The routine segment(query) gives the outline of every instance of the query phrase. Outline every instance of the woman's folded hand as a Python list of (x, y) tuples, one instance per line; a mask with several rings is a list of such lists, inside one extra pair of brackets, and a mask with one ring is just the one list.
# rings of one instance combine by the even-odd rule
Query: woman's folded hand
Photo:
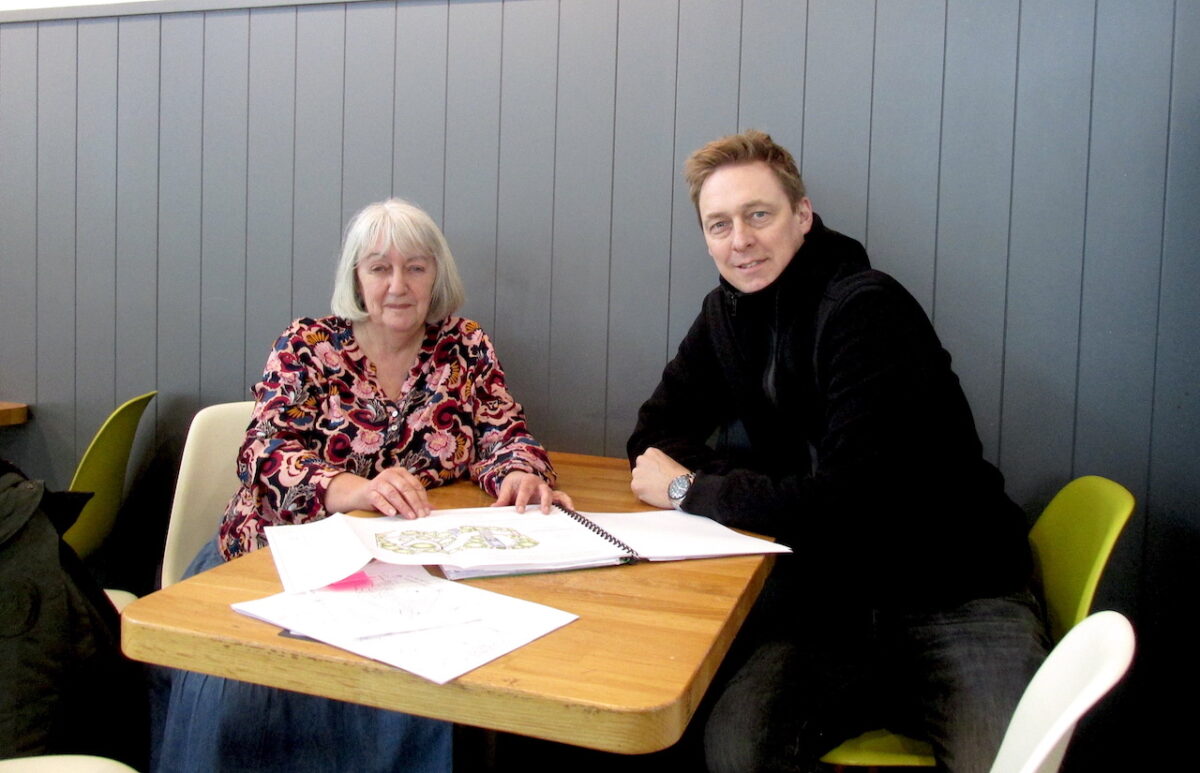
[(569, 496), (563, 492), (553, 490), (546, 481), (534, 474), (522, 471), (515, 471), (507, 474), (503, 479), (494, 506), (502, 506), (515, 505), (517, 512), (524, 512), (526, 506), (531, 503), (538, 503), (541, 513), (549, 513), (552, 504), (559, 503), (573, 510), (573, 503)]
[(343, 473), (334, 477), (327, 489), (325, 505), (328, 512), (355, 510), (373, 510), (386, 515), (412, 519), (428, 516), (431, 510), (426, 491), (420, 480), (403, 468), (392, 466), (369, 480), (350, 473)]

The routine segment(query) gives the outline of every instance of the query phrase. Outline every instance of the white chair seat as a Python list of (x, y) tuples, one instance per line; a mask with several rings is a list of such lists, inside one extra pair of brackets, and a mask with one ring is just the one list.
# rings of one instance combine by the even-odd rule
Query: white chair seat
[(84, 755), (47, 755), (0, 760), (0, 773), (137, 773), (134, 769), (120, 762), (106, 758)]

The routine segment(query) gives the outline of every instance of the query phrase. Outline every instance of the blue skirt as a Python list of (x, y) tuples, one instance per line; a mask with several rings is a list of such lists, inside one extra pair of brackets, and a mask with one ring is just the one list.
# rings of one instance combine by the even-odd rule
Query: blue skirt
[[(438, 773), (452, 770), (452, 727), (450, 723), (181, 670), (168, 670), (165, 681), (165, 716), (154, 755), (154, 770), (175, 772), (276, 771), (294, 773), (337, 771), (414, 771)], [(183, 576), (188, 577), (223, 563), (214, 539), (199, 552)]]

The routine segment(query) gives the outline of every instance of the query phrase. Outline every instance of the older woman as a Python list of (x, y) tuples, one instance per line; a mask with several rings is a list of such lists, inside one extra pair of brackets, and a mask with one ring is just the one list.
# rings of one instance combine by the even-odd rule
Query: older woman
[[(544, 449), (528, 434), (521, 406), (511, 397), (491, 342), (476, 323), (453, 315), (465, 294), (443, 234), (425, 212), (409, 203), (393, 199), (365, 207), (349, 223), (336, 275), (331, 317), (297, 319), (277, 340), (254, 392), (257, 402), (238, 461), (242, 485), (227, 508), (216, 540), (197, 556), (191, 574), (265, 545), (264, 526), (317, 520), (332, 512), (363, 508), (413, 519), (431, 511), (425, 489), (470, 475), (499, 505), (536, 503), (546, 512), (553, 501), (571, 502), (553, 487), (555, 476)], [(174, 678), (158, 767), (165, 770), (445, 770), (450, 766), (450, 726), (445, 723), (180, 671)]]
[(394, 199), (366, 207), (350, 222), (337, 272), (332, 306), (336, 316), (295, 321), (275, 343), (262, 380), (255, 388), (257, 403), (238, 466), (243, 486), (230, 505), (220, 530), (220, 549), (226, 559), (263, 545), (263, 525), (309, 521), (338, 510), (369, 509), (410, 518), (429, 513), (425, 489), (468, 475), (501, 504), (552, 503), (554, 474), (543, 448), (528, 434), (521, 408), (509, 394), (491, 342), (476, 323), (451, 315), (464, 299), (462, 285), (443, 235), (427, 214), (410, 204)]

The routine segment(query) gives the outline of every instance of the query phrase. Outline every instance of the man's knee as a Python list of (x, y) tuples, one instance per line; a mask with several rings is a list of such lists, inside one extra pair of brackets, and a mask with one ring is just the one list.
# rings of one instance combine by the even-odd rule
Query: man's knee
[(945, 768), (956, 773), (989, 770), (1012, 715), (1030, 679), (1046, 656), (1045, 638), (1035, 609), (1022, 599), (1015, 598), (983, 599), (964, 605), (962, 618), (952, 614), (923, 628), (925, 650), (918, 667), (924, 673), (925, 683), (921, 690), (925, 728)]

